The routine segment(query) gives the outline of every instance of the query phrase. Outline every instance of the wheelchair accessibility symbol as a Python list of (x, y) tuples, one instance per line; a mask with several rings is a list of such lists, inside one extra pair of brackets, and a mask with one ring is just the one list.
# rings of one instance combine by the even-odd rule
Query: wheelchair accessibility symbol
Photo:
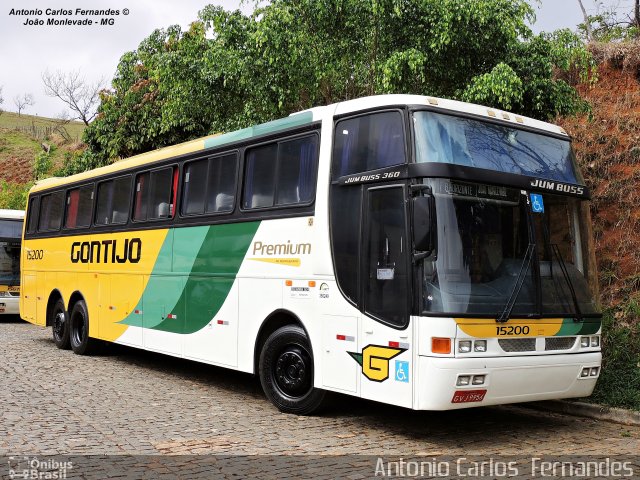
[(395, 363), (395, 379), (396, 381), (408, 383), (409, 381), (409, 362), (396, 360)]
[(542, 195), (538, 194), (531, 193), (530, 195), (532, 211), (535, 213), (544, 213), (544, 206), (543, 199)]

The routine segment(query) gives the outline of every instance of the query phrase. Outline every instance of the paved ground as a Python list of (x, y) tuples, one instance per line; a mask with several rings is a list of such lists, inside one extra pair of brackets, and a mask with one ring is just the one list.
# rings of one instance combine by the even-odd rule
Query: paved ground
[(50, 337), (51, 331), (22, 322), (2, 320), (0, 326), (0, 455), (45, 454), (240, 454), (285, 454), (454, 455), (489, 455), (628, 454), (637, 455), (640, 450), (640, 428), (513, 407), (484, 408), (442, 413), (417, 412), (341, 396), (332, 410), (319, 417), (299, 417), (279, 413), (264, 397), (257, 379), (249, 375), (133, 349), (115, 346), (99, 356), (82, 357), (56, 349)]

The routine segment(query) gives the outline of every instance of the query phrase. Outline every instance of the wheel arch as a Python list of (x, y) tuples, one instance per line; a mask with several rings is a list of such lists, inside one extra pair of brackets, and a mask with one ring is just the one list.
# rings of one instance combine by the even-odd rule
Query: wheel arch
[(67, 312), (71, 312), (73, 308), (73, 307), (78, 301), (82, 300), (86, 303), (85, 299), (83, 295), (80, 291), (76, 290), (71, 295), (68, 304)]
[(298, 316), (289, 310), (283, 309), (277, 309), (267, 316), (260, 326), (254, 347), (253, 372), (255, 375), (259, 370), (259, 361), (262, 348), (267, 339), (273, 332), (286, 325), (296, 325), (302, 328), (309, 341), (309, 346), (311, 350), (312, 358), (314, 358), (312, 343), (307, 329)]
[(58, 300), (62, 300), (64, 305), (64, 299), (60, 291), (56, 288), (51, 291), (47, 303), (45, 321), (47, 327), (52, 326), (51, 317), (51, 312), (55, 304)]

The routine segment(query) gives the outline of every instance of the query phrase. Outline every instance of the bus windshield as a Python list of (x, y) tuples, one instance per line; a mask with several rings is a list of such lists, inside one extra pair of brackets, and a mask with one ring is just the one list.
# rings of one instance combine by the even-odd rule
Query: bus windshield
[(576, 316), (597, 314), (594, 298), (584, 274), (588, 253), (582, 239), (585, 220), (578, 200), (554, 195), (544, 195), (544, 212), (532, 213), (526, 192), (506, 187), (440, 180), (429, 180), (436, 203), (437, 229), (437, 250), (422, 262), (422, 313), (439, 313), (492, 316), (499, 317), (509, 305), (510, 316)]
[(413, 116), (415, 136), (416, 163), (426, 162), (449, 163), (559, 181), (568, 183), (585, 185), (576, 165), (575, 158), (568, 137), (566, 140), (502, 125), (461, 117), (425, 111), (417, 111)]
[(19, 285), (20, 275), (20, 251), (21, 241), (22, 221), (18, 220), (0, 220), (0, 285), (8, 285), (10, 286)]

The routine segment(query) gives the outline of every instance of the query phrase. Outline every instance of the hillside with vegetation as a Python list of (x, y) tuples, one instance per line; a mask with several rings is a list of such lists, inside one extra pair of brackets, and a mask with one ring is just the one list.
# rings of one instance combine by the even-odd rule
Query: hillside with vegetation
[(80, 141), (85, 127), (81, 122), (62, 121), (50, 118), (9, 112), (1, 112), (0, 117), (0, 208), (25, 209), (26, 193), (35, 180), (58, 174), (65, 165), (80, 156), (86, 146)]
[(587, 114), (557, 120), (573, 138), (577, 158), (592, 193), (592, 212), (602, 304), (605, 309), (604, 347), (604, 370), (593, 399), (613, 405), (640, 409), (640, 41), (617, 43), (592, 43), (590, 48), (598, 65), (598, 81), (592, 84), (579, 84), (578, 90), (583, 98), (590, 103), (591, 111)]

